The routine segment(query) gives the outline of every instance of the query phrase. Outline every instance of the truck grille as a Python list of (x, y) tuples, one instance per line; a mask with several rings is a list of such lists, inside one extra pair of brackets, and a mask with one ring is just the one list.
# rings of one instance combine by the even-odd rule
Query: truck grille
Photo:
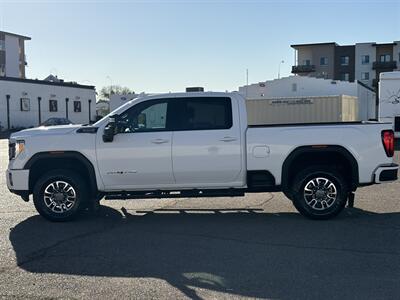
[(10, 143), (9, 146), (9, 160), (13, 159), (15, 156), (16, 147), (15, 143)]

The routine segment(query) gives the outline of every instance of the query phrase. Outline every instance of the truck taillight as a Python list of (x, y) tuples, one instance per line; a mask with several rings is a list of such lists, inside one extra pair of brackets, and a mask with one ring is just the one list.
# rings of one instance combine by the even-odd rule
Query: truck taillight
[(386, 153), (388, 157), (393, 157), (394, 153), (394, 134), (393, 130), (385, 130), (383, 131), (382, 132), (382, 142)]

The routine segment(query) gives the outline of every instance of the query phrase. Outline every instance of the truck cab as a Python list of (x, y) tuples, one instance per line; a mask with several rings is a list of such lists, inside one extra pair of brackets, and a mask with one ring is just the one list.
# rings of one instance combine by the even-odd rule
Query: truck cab
[(214, 93), (192, 93), (189, 98), (187, 94), (182, 98), (175, 95), (157, 96), (137, 100), (135, 105), (125, 110), (121, 109), (112, 115), (115, 122), (111, 140), (103, 136), (103, 127), (111, 125), (105, 121), (94, 126), (99, 126), (96, 141), (97, 165), (105, 190), (118, 190), (195, 188), (230, 188), (245, 187), (245, 145), (246, 117), (239, 108), (242, 104), (235, 94), (230, 95)]

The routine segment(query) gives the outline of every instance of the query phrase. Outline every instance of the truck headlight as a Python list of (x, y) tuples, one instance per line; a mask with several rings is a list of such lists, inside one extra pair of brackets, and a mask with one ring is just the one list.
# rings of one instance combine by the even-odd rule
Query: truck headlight
[(15, 144), (15, 153), (14, 158), (15, 158), (21, 153), (25, 150), (25, 141), (23, 140), (17, 140)]

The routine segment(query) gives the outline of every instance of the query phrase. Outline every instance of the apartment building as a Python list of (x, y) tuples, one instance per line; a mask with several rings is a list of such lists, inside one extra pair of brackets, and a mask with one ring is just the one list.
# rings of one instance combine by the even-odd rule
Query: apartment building
[(27, 65), (25, 51), (25, 41), (32, 39), (29, 37), (7, 32), (0, 31), (0, 77), (4, 77), (25, 78), (25, 69)]
[(301, 44), (291, 45), (295, 50), (295, 62), (292, 68), (292, 73), (303, 76), (309, 76), (313, 77), (354, 82), (358, 80), (367, 85), (377, 89), (378, 85), (379, 75), (382, 72), (388, 72), (396, 70), (400, 70), (400, 41), (380, 44), (372, 42), (341, 46), (334, 42), (310, 44)]

